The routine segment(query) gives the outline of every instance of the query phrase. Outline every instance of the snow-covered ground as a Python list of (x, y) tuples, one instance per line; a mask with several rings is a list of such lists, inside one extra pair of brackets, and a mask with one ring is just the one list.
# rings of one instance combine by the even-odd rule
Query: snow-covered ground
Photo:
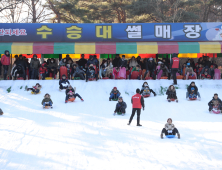
[[(65, 93), (58, 90), (58, 80), (38, 81), (26, 81), (19, 80), (15, 81), (0, 81), (0, 108), (4, 111), (4, 115), (0, 117), (0, 170), (65, 170), (82, 169), (86, 170), (147, 169), (153, 170), (160, 169), (177, 169), (182, 170), (193, 169), (197, 170), (201, 169), (212, 170), (222, 169), (222, 115), (210, 114), (208, 111), (208, 103), (212, 98), (213, 94), (217, 92), (222, 99), (222, 83), (218, 80), (213, 80), (195, 81), (201, 95), (202, 101), (188, 101), (185, 99), (186, 87), (191, 81), (182, 80), (178, 81), (179, 87), (177, 91), (179, 103), (172, 102), (168, 103), (165, 95), (152, 96), (145, 99), (145, 111), (142, 111), (141, 118), (142, 127), (136, 127), (136, 115), (130, 127), (127, 125), (132, 109), (130, 101), (131, 97), (135, 92), (136, 88), (141, 88), (143, 81), (131, 80), (100, 80), (97, 82), (71, 81), (71, 84), (77, 88), (77, 92), (82, 96), (85, 101), (81, 102), (78, 98), (74, 103), (69, 103), (65, 104)], [(112, 116), (116, 103), (108, 101), (110, 91), (115, 85), (122, 94), (124, 100), (127, 104), (127, 114), (124, 116)], [(166, 122), (167, 118), (172, 118), (181, 135), (181, 139), (167, 139), (169, 138), (160, 139), (160, 133)], [(158, 80), (154, 81), (148, 81), (150, 87), (159, 94), (161, 87), (166, 88), (173, 82), (166, 80)], [(54, 109), (43, 110), (41, 102), (45, 93), (49, 93), (53, 101)], [(43, 86), (40, 94), (31, 96), (30, 92), (24, 91), (25, 86), (30, 87), (38, 82)], [(10, 93), (6, 91), (10, 86), (12, 90)]]

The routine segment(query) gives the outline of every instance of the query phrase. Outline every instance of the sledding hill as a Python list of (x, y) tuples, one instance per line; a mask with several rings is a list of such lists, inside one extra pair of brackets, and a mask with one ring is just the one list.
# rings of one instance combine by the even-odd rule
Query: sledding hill
[[(0, 108), (4, 111), (4, 115), (0, 117), (0, 170), (36, 170), (49, 169), (56, 170), (73, 169), (102, 170), (106, 169), (110, 170), (119, 169), (185, 169), (222, 169), (222, 154), (221, 150), (222, 144), (222, 115), (210, 114), (208, 111), (208, 103), (216, 91), (222, 99), (222, 86), (221, 81), (195, 81), (201, 95), (202, 101), (185, 101), (186, 86), (192, 81), (181, 80), (177, 91), (179, 103), (170, 102), (166, 102), (165, 88), (170, 85), (173, 81), (164, 80), (148, 81), (150, 87), (159, 95), (145, 99), (145, 111), (142, 111), (141, 118), (142, 127), (136, 127), (136, 116), (130, 126), (127, 125), (131, 112), (131, 105), (130, 101), (131, 97), (135, 92), (136, 88), (141, 88), (143, 81), (111, 80), (107, 80), (95, 82), (73, 81), (70, 83), (77, 88), (77, 92), (82, 96), (85, 101), (81, 102), (78, 98), (74, 103), (69, 103), (65, 104), (65, 92), (58, 90), (58, 80), (46, 81), (21, 81), (0, 81)], [(110, 91), (115, 85), (121, 93), (124, 100), (127, 104), (127, 114), (124, 116), (112, 116), (116, 102), (109, 102), (108, 100)], [(168, 117), (173, 118), (173, 122), (180, 132), (182, 139), (160, 139), (160, 133)], [(41, 102), (45, 93), (49, 93), (53, 101), (54, 108), (49, 110), (43, 110)], [(40, 94), (36, 95), (32, 95), (28, 92), (24, 91), (25, 86), (30, 87), (38, 82), (43, 86)], [(10, 94), (6, 91), (10, 86), (11, 88)]]

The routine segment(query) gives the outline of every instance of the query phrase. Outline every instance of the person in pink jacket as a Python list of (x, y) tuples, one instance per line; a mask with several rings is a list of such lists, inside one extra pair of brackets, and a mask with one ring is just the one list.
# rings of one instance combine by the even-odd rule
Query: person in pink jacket
[(8, 70), (10, 63), (10, 54), (8, 50), (6, 50), (4, 55), (3, 55), (1, 59), (1, 64), (3, 65), (4, 73), (3, 71), (4, 76), (4, 80), (6, 80), (6, 78)]

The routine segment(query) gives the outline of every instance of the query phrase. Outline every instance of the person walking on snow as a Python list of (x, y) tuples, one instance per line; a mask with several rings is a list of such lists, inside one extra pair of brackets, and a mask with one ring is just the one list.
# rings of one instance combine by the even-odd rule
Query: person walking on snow
[(133, 95), (131, 99), (132, 107), (133, 107), (131, 117), (130, 117), (128, 125), (130, 125), (132, 121), (136, 111), (137, 111), (137, 126), (143, 126), (140, 123), (140, 118), (141, 110), (142, 106), (144, 111), (145, 106), (144, 103), (144, 99), (142, 95), (140, 95), (140, 89), (136, 89), (136, 94), (134, 96)]

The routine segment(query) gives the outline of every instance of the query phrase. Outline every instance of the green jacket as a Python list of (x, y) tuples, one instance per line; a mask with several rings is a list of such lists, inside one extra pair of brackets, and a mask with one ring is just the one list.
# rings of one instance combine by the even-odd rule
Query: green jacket
[(44, 102), (48, 102), (51, 101), (53, 105), (53, 103), (52, 100), (49, 98), (44, 98), (42, 101), (42, 106)]
[(140, 69), (137, 70), (136, 67), (134, 67), (131, 72), (136, 71), (138, 71), (139, 73)]

